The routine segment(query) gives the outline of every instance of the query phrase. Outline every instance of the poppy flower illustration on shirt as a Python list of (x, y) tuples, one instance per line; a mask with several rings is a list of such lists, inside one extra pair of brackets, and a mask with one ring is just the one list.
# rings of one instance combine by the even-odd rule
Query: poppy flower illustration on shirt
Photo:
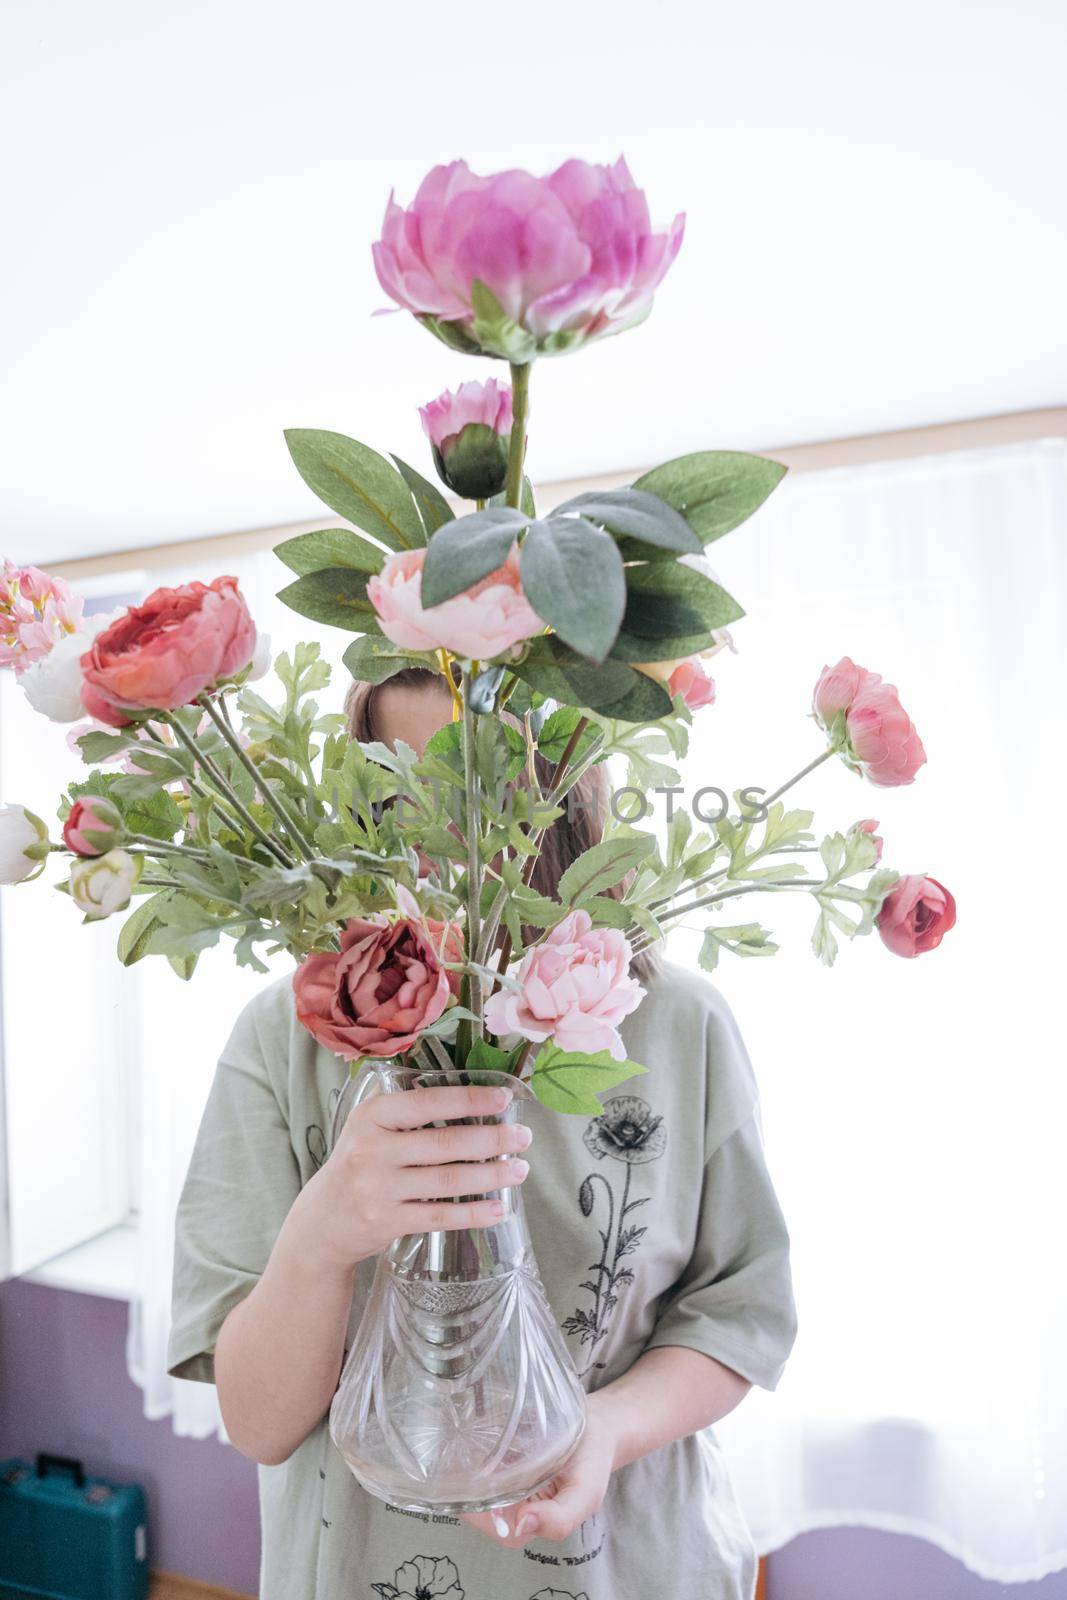
[(586, 1592), (576, 1595), (569, 1591), (562, 1591), (552, 1588), (546, 1588), (541, 1590), (536, 1594), (530, 1597), (530, 1600), (589, 1600)]
[(633, 1211), (646, 1203), (649, 1197), (629, 1198), (633, 1168), (660, 1158), (666, 1147), (667, 1135), (663, 1120), (641, 1096), (620, 1094), (605, 1101), (603, 1112), (590, 1120), (583, 1134), (584, 1143), (599, 1162), (606, 1157), (622, 1162), (626, 1169), (620, 1200), (605, 1172), (590, 1172), (583, 1180), (577, 1193), (582, 1216), (591, 1218), (602, 1187), (607, 1205), (607, 1227), (598, 1229), (602, 1244), (600, 1259), (589, 1268), (592, 1275), (578, 1286), (594, 1295), (592, 1308), (578, 1308), (561, 1323), (564, 1333), (577, 1335), (582, 1345), (588, 1345), (590, 1358), (581, 1375), (590, 1370), (594, 1349), (605, 1336), (621, 1291), (635, 1280), (633, 1270), (623, 1263), (625, 1257), (635, 1253), (648, 1228), (626, 1221)]
[(384, 1600), (464, 1600), (465, 1592), (460, 1584), (458, 1571), (453, 1562), (446, 1558), (417, 1555), (397, 1569), (393, 1583), (375, 1583), (370, 1586)]

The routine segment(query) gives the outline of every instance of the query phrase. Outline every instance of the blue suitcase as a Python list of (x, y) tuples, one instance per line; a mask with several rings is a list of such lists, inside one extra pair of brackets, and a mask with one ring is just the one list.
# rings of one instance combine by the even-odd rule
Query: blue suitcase
[(27, 1595), (45, 1600), (145, 1600), (149, 1587), (146, 1501), (142, 1488), (87, 1476), (80, 1462), (49, 1455), (38, 1455), (35, 1467), (19, 1459), (0, 1463), (0, 1600), (23, 1600)]

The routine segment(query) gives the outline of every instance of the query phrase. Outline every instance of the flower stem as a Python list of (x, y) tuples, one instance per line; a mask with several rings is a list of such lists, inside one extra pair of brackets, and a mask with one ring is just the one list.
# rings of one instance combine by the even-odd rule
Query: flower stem
[(830, 746), (821, 753), (770, 795), (765, 797), (760, 803), (763, 807), (768, 807), (776, 801), (792, 787), (835, 753), (834, 747)]
[(513, 419), (509, 443), (509, 449), (505, 483), (506, 504), (514, 508), (520, 508), (529, 400), (530, 363), (510, 363)]
[(259, 825), (236, 794), (218, 766), (196, 743), (176, 719), (164, 712), (161, 716), (173, 730), (180, 743), (184, 745), (252, 834), (283, 866), (292, 867), (295, 863), (286, 850)]
[[(752, 893), (777, 892), (796, 889), (805, 891), (820, 887), (821, 879), (790, 879), (777, 882), (761, 878), (760, 882), (738, 885), (678, 906), (672, 907), (657, 920), (662, 922), (723, 901)], [(657, 941), (649, 936), (633, 947), (633, 954), (638, 954)]]
[[(467, 947), (471, 960), (476, 959), (480, 935), (481, 866), (480, 839), (480, 790), (476, 760), (474, 713), (470, 702), (472, 675), (469, 669), (462, 676), (463, 744), (464, 761), (467, 858)], [(481, 980), (478, 972), (468, 971), (464, 979), (468, 1007), (478, 1021), (461, 1021), (457, 1035), (457, 1063), (464, 1064), (474, 1038), (484, 1037), (481, 1016)]]
[(239, 738), (226, 719), (205, 693), (197, 697), (197, 703), (203, 707), (226, 742), (253, 779), (262, 798), (274, 812), (287, 834), (291, 835), (299, 854), (310, 860), (315, 858), (315, 848), (288, 809), (265, 781), (241, 745)]
[(125, 836), (125, 842), (144, 846), (149, 852), (170, 853), (188, 857), (201, 862), (211, 862), (210, 852), (137, 833), (130, 833)]

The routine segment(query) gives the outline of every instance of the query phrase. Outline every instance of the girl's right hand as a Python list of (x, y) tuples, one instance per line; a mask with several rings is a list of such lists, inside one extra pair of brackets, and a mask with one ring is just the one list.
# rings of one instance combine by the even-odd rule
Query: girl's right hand
[(489, 1226), (505, 1213), (501, 1200), (455, 1199), (521, 1184), (529, 1164), (512, 1157), (529, 1146), (532, 1134), (523, 1124), (425, 1126), (451, 1119), (500, 1115), (512, 1093), (504, 1087), (450, 1085), (372, 1095), (351, 1109), (329, 1159), (304, 1186), (289, 1215), (288, 1230), (295, 1228), (300, 1248), (332, 1270), (348, 1270), (405, 1234)]

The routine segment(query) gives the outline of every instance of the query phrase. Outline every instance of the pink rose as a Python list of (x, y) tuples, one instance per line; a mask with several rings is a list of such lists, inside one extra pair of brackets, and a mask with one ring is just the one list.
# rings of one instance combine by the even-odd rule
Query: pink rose
[(195, 581), (177, 588), (158, 587), (141, 605), (131, 607), (99, 635), (81, 659), (83, 674), (82, 701), (90, 715), (114, 726), (125, 726), (130, 720), (125, 710), (169, 710), (193, 702), (200, 693), (247, 667), (255, 652), (256, 630), (234, 576), (221, 576), (207, 585)]
[(714, 703), (716, 692), (714, 680), (706, 673), (701, 665), (699, 656), (693, 656), (681, 662), (672, 673), (667, 684), (672, 697), (681, 696), (687, 708), (692, 711)]
[(625, 1050), (617, 1027), (639, 1004), (646, 991), (628, 972), (633, 953), (620, 929), (593, 929), (589, 912), (581, 909), (572, 912), (523, 958), (516, 974), (522, 993), (503, 988), (494, 993), (483, 1008), (486, 1026), (497, 1035), (515, 1033), (537, 1043), (550, 1038), (561, 1049), (591, 1054), (606, 1050), (617, 1059), (625, 1059)]
[(410, 207), (403, 209), (389, 196), (381, 239), (372, 248), (379, 283), (397, 304), (413, 313), (458, 326), (475, 350), (471, 288), (476, 278), (491, 290), (507, 314), (537, 341), (537, 348), (559, 348), (630, 327), (649, 312), (655, 290), (678, 253), (685, 217), (678, 215), (667, 232), (653, 232), (644, 193), (636, 187), (623, 157), (610, 167), (571, 159), (543, 179), (517, 169), (483, 177), (473, 174), (464, 160), (434, 167), (422, 182)]
[(880, 823), (874, 819), (865, 819), (855, 823), (849, 831), (853, 833), (861, 832), (871, 836), (876, 847), (877, 852), (875, 860), (881, 860), (884, 842), (882, 838), (877, 832)]
[(918, 875), (902, 877), (887, 896), (878, 915), (877, 922), (882, 940), (893, 953), (910, 958), (937, 948), (946, 932), (954, 927), (956, 920), (956, 908), (953, 895), (936, 880)]
[(371, 576), (366, 589), (385, 636), (405, 650), (428, 651), (444, 647), (463, 659), (486, 661), (511, 651), (515, 645), (544, 631), (544, 624), (531, 608), (520, 586), (518, 549), (513, 546), (503, 566), (466, 591), (437, 606), (425, 610), (421, 603), (421, 585), (426, 549), (394, 553), (387, 558), (380, 573)]
[(446, 971), (437, 952), (443, 945), (448, 960), (462, 958), (462, 936), (454, 924), (446, 931), (441, 923), (403, 918), (391, 922), (350, 919), (341, 937), (341, 951), (308, 955), (294, 974), (293, 983), (298, 1019), (320, 1044), (347, 1059), (394, 1056), (413, 1048), (421, 1031), (439, 1018), (459, 986), (459, 975)]
[(834, 668), (825, 667), (815, 687), (813, 699), (814, 715), (840, 751), (846, 763), (877, 786), (888, 787), (910, 784), (927, 758), (916, 729), (900, 703), (896, 688), (845, 657)]
[(99, 796), (81, 796), (75, 800), (63, 826), (63, 839), (68, 848), (79, 856), (88, 857), (103, 855), (121, 842), (123, 831), (121, 815), (113, 803)]
[(76, 632), (81, 624), (83, 601), (63, 579), (55, 578), (34, 566), (20, 567), (5, 557), (0, 571), (0, 668), (13, 667), (17, 675), (47, 655), (58, 640)]

